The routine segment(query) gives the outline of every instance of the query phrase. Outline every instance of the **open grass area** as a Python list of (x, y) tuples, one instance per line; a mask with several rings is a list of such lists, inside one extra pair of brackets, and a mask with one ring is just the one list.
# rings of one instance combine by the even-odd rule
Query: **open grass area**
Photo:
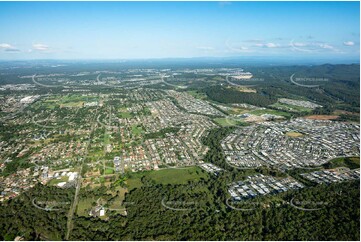
[(96, 199), (91, 197), (89, 198), (79, 199), (79, 201), (77, 207), (77, 215), (80, 216), (89, 216), (89, 211), (92, 207), (92, 203), (97, 201), (96, 200)]
[(106, 168), (108, 169), (105, 169), (104, 174), (106, 175), (115, 173), (114, 172), (114, 170), (110, 168)]
[(121, 206), (121, 205), (125, 197), (125, 194), (128, 190), (125, 188), (119, 187), (118, 186), (114, 192), (111, 192), (112, 196), (115, 196), (115, 198), (111, 203), (109, 206), (110, 209), (121, 209), (125, 207)]
[(208, 174), (198, 167), (186, 167), (188, 168), (176, 169), (166, 169), (155, 171), (148, 171), (144, 172), (132, 173), (130, 177), (126, 182), (129, 189), (130, 190), (141, 187), (143, 185), (140, 179), (144, 176), (152, 181), (157, 184), (187, 184), (188, 181), (196, 181), (202, 179), (200, 178), (208, 179)]
[(325, 168), (329, 169), (339, 167), (347, 167), (351, 169), (361, 168), (360, 167), (360, 157), (339, 157), (341, 158), (336, 158), (323, 165)]
[(132, 128), (132, 133), (135, 135), (140, 135), (143, 131), (144, 133), (144, 131), (141, 126), (135, 125), (133, 125)]
[(232, 126), (236, 125), (237, 123), (236, 121), (231, 119), (225, 118), (217, 118), (213, 120), (218, 124), (223, 127)]
[(129, 118), (133, 117), (131, 113), (126, 111), (123, 111), (118, 113), (118, 117), (123, 118)]
[(71, 107), (69, 108), (76, 107), (83, 107), (84, 103), (85, 102), (79, 101), (77, 102), (69, 102), (61, 104), (60, 103), (60, 107)]
[(58, 178), (60, 179), (56, 178), (55, 178), (49, 181), (48, 185), (57, 185), (59, 183), (64, 182), (68, 182), (69, 178), (68, 176), (63, 176), (61, 177)]
[(133, 176), (127, 180), (126, 183), (127, 186), (129, 191), (130, 191), (136, 188), (140, 188), (143, 185), (141, 181), (141, 176), (135, 176), (131, 175)]
[(256, 115), (269, 114), (275, 115), (279, 116), (290, 117), (293, 115), (291, 114), (286, 112), (270, 109), (266, 109), (262, 110), (254, 110), (248, 113)]
[(189, 92), (187, 93), (198, 99), (207, 99), (206, 93), (205, 95), (203, 92), (199, 92), (194, 90), (190, 90), (186, 92)]
[(311, 112), (312, 110), (312, 109), (304, 107), (297, 106), (288, 104), (285, 104), (283, 103), (278, 102), (269, 106), (282, 110), (296, 112)]
[(64, 104), (66, 103), (77, 102), (89, 102), (98, 101), (98, 97), (96, 96), (91, 96), (73, 95), (66, 95), (61, 98), (60, 102)]
[(237, 115), (246, 113), (250, 111), (249, 109), (240, 108), (236, 107), (232, 107), (231, 109), (227, 111), (228, 113)]

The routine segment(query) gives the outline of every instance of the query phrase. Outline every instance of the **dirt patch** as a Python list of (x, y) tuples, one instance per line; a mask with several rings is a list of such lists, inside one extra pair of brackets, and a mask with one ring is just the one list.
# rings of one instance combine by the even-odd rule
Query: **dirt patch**
[(352, 112), (341, 110), (336, 110), (332, 113), (335, 115), (339, 115), (343, 114), (348, 115), (360, 115), (358, 113)]
[(304, 117), (307, 119), (318, 120), (334, 120), (340, 117), (336, 115), (312, 115)]
[(264, 122), (265, 120), (263, 117), (255, 115), (252, 115), (246, 118), (245, 119), (246, 122)]
[(290, 137), (299, 137), (303, 136), (303, 134), (296, 132), (287, 132), (286, 135)]

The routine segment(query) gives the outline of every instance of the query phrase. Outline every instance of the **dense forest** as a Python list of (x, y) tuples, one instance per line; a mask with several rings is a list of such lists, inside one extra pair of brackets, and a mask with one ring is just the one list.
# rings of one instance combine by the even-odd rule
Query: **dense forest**
[[(316, 102), (324, 107), (315, 110), (314, 114), (329, 114), (338, 109), (353, 112), (359, 113), (360, 98), (359, 94), (360, 90), (360, 78), (359, 74), (360, 66), (355, 64), (351, 65), (331, 65), (327, 64), (316, 66), (288, 66), (266, 67), (250, 67), (246, 69), (253, 74), (255, 80), (237, 81), (233, 80), (234, 83), (246, 86), (250, 86), (258, 92), (256, 93), (249, 93), (241, 92), (233, 87), (229, 87), (225, 81), (223, 86), (219, 85), (213, 85), (207, 88), (199, 87), (198, 90), (204, 92), (209, 99), (222, 103), (246, 103), (258, 106), (266, 107), (275, 102), (279, 98), (304, 99)], [(296, 85), (290, 81), (290, 77), (295, 73), (295, 78), (300, 78), (299, 84), (316, 85), (317, 87), (311, 88)], [(357, 119), (353, 117), (343, 117), (346, 118)], [(303, 78), (309, 81), (302, 81)]]
[(232, 88), (228, 88), (220, 86), (212, 86), (205, 89), (205, 92), (209, 98), (215, 101), (222, 103), (247, 103), (252, 105), (261, 106), (267, 106), (272, 104), (276, 102), (277, 100), (278, 99), (274, 98), (267, 94), (263, 95), (258, 93), (251, 93), (241, 92), (237, 90)]
[[(257, 209), (250, 211), (235, 211), (223, 204), (227, 196), (224, 191), (225, 187), (221, 177), (207, 181), (203, 180), (183, 185), (162, 185), (144, 186), (129, 193), (126, 197), (128, 216), (114, 215), (107, 221), (95, 218), (76, 217), (74, 221), (74, 228), (71, 234), (71, 240), (359, 240), (359, 228), (360, 224), (359, 215), (359, 185), (358, 181), (316, 186), (296, 192), (289, 192), (256, 200)], [(0, 234), (0, 240), (13, 240), (18, 234), (29, 240), (57, 240), (64, 239), (66, 224), (66, 211), (45, 211), (35, 208), (31, 202), (34, 197), (38, 198), (42, 195), (48, 197), (48, 200), (54, 199), (65, 202), (71, 199), (72, 190), (63, 190), (48, 187), (38, 186), (1, 207)], [(165, 208), (161, 204), (164, 197), (168, 200), (185, 201), (195, 206), (188, 206), (189, 210), (176, 211)], [(289, 201), (294, 198), (307, 204), (316, 203), (319, 210), (314, 211), (303, 211), (290, 206)]]
[[(3, 203), (0, 207), (0, 240), (13, 240), (17, 236), (21, 236), (28, 240), (63, 240), (66, 230), (66, 221), (69, 208), (74, 196), (74, 189), (62, 189), (50, 186), (38, 185), (16, 198)], [(53, 211), (46, 211), (45, 208), (45, 207), (56, 209)], [(44, 209), (37, 208), (34, 203), (38, 206), (44, 208)]]

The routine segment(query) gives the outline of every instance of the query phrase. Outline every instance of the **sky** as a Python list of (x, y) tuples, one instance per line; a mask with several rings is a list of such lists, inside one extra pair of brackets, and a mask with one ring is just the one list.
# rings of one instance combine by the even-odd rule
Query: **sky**
[(159, 58), (220, 57), (288, 57), (333, 59), (335, 58), (359, 60), (360, 50), (360, 2), (0, 2), (0, 59), (5, 60), (36, 59), (136, 59)]

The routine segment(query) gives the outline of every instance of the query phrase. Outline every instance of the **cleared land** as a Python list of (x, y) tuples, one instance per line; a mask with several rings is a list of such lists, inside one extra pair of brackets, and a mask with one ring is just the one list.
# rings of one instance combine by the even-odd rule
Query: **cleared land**
[(336, 115), (312, 115), (304, 117), (307, 119), (318, 120), (334, 120), (340, 117)]
[(303, 134), (296, 132), (294, 132), (290, 131), (292, 132), (287, 132), (286, 135), (290, 137), (299, 137), (303, 136)]

